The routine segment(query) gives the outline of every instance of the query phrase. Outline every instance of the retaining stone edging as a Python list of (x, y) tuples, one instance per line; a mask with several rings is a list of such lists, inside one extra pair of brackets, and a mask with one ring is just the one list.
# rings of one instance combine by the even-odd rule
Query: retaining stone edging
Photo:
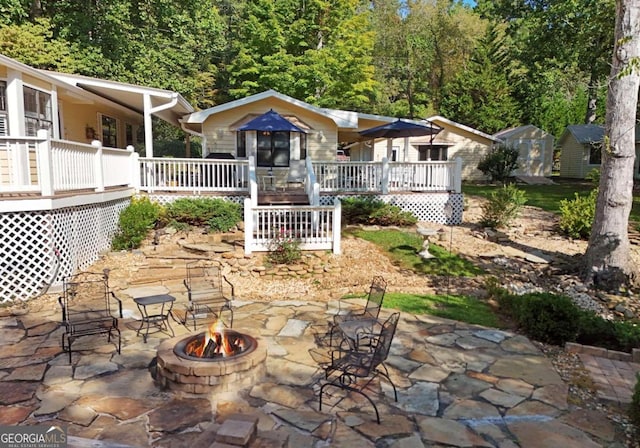
[(632, 353), (610, 350), (605, 348), (585, 345), (571, 342), (568, 342), (564, 344), (566, 350), (571, 353), (582, 353), (608, 359), (629, 362), (640, 363), (640, 348), (636, 348), (632, 349)]

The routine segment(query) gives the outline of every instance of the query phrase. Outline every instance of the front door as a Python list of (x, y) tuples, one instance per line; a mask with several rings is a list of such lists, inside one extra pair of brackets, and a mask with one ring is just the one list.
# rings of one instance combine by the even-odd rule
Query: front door
[(257, 131), (257, 167), (289, 167), (291, 151), (290, 140), (290, 133), (287, 131), (276, 131), (272, 132), (264, 131)]

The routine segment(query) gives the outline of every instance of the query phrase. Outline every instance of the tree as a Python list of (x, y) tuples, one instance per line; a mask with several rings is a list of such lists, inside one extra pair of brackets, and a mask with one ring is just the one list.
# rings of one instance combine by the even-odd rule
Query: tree
[(444, 89), (444, 96), (440, 109), (440, 113), (454, 120), (489, 133), (493, 133), (519, 123), (519, 109), (513, 95), (506, 71), (506, 61), (503, 50), (503, 36), (498, 28), (491, 26), (476, 48), (467, 68), (458, 74)]
[(587, 280), (604, 289), (613, 290), (637, 280), (634, 267), (630, 257), (630, 245), (628, 237), (628, 221), (633, 199), (633, 172), (635, 156), (635, 139), (636, 113), (640, 83), (640, 0), (616, 0), (615, 41), (607, 100), (607, 108), (599, 190), (596, 207), (596, 214), (585, 258), (586, 269), (585, 274)]

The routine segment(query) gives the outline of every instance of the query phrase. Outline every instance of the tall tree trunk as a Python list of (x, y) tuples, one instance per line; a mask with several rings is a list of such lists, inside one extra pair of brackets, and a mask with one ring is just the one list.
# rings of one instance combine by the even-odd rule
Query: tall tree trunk
[(592, 71), (590, 78), (589, 85), (587, 89), (587, 108), (585, 118), (585, 123), (590, 124), (594, 123), (597, 117), (597, 96), (598, 92), (597, 83), (597, 75)]
[(640, 0), (616, 0), (615, 43), (607, 102), (605, 133), (602, 150), (602, 162), (600, 184), (595, 218), (588, 247), (585, 255), (586, 269), (585, 275), (588, 281), (603, 289), (614, 290), (635, 280), (634, 269), (630, 256), (630, 245), (628, 237), (628, 219), (632, 204), (633, 172), (635, 156), (635, 123), (640, 77), (638, 66), (640, 62)]

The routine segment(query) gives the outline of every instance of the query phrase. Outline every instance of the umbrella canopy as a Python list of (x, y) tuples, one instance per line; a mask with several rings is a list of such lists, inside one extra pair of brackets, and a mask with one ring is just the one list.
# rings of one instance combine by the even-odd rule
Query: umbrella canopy
[(284, 131), (306, 133), (306, 131), (298, 127), (276, 112), (272, 108), (269, 111), (251, 120), (238, 128), (237, 131), (249, 131), (253, 130), (258, 131), (270, 131), (268, 132)]
[(443, 129), (431, 123), (429, 125), (425, 125), (399, 120), (358, 132), (361, 136), (371, 138), (389, 138), (389, 139), (406, 137), (430, 135), (436, 135)]

